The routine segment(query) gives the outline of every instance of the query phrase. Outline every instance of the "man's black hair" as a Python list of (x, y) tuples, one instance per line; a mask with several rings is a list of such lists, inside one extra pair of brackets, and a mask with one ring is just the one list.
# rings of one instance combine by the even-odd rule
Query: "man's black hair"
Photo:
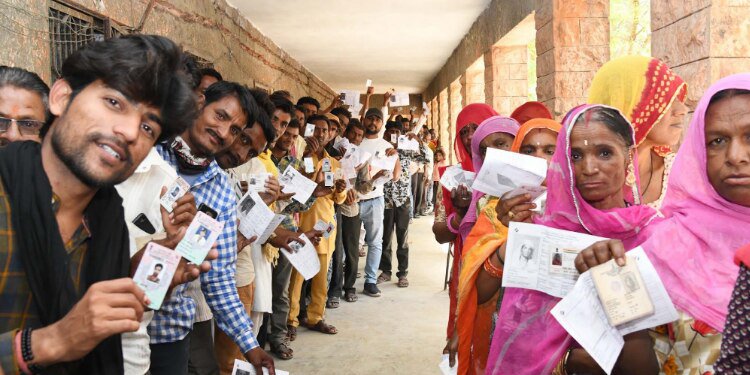
[(200, 85), (201, 79), (200, 69), (196, 60), (191, 56), (187, 54), (183, 54), (183, 68), (190, 80), (190, 87), (194, 90)]
[(40, 137), (44, 136), (49, 128), (51, 115), (49, 111), (49, 96), (50, 88), (37, 74), (27, 70), (15, 67), (4, 66), (0, 66), (0, 88), (8, 86), (26, 90), (38, 94), (42, 101), (45, 113), (45, 124), (40, 130)]
[(216, 70), (212, 68), (202, 68), (204, 69), (200, 69), (200, 79), (202, 80), (203, 75), (204, 76), (210, 76), (215, 78), (219, 81), (223, 81), (224, 80), (221, 74)]
[(349, 119), (353, 118), (351, 112), (346, 109), (342, 107), (337, 107), (332, 110), (331, 113), (332, 114), (336, 116), (338, 116), (342, 115)]
[(291, 101), (292, 96), (289, 91), (285, 90), (275, 90), (270, 96), (272, 100), (279, 98)]
[(408, 118), (404, 117), (402, 117), (400, 121), (403, 123), (410, 123), (410, 120)]
[(310, 104), (314, 105), (317, 109), (318, 110), (320, 110), (321, 105), (320, 105), (319, 101), (314, 98), (307, 96), (300, 98), (297, 102), (297, 106), (301, 108), (303, 104)]
[(256, 88), (251, 88), (253, 89), (249, 89), (252, 96), (255, 100), (261, 110), (265, 112), (270, 119), (275, 109), (275, 105), (270, 99), (268, 94), (264, 91)]
[(160, 263), (158, 263), (154, 265), (154, 268), (159, 267), (163, 269), (165, 267)]
[(292, 102), (284, 98), (275, 97), (271, 97), (271, 101), (273, 102), (275, 109), (281, 110), (283, 112), (288, 114), (293, 117), (294, 113), (294, 106)]
[(299, 121), (295, 118), (292, 118), (289, 123), (287, 127), (287, 129), (291, 128), (295, 128), (300, 129), (301, 125)]
[(304, 113), (304, 109), (299, 105), (295, 105), (294, 108), (295, 111), (299, 111)]
[(248, 89), (249, 92), (254, 101), (257, 105), (256, 115), (253, 122), (248, 122), (248, 126), (251, 127), (256, 123), (260, 125), (267, 141), (267, 149), (276, 137), (276, 131), (272, 124), (271, 117), (274, 110), (273, 104), (270, 100), (267, 93), (265, 91), (258, 89)]
[(388, 121), (385, 126), (385, 130), (387, 131), (394, 128), (398, 130), (402, 133), (404, 132), (404, 128), (402, 123), (399, 121)]
[(102, 81), (105, 85), (120, 92), (129, 100), (159, 108), (161, 121), (161, 134), (158, 141), (168, 139), (182, 132), (192, 124), (197, 115), (196, 100), (184, 66), (184, 55), (179, 47), (168, 38), (154, 35), (128, 35), (121, 37), (92, 43), (70, 55), (62, 65), (62, 77), (72, 88), (71, 100), (88, 85), (98, 80)]
[(364, 132), (366, 132), (366, 129), (358, 119), (351, 119), (344, 133), (345, 134), (346, 134), (352, 129), (359, 129), (363, 131)]
[(327, 117), (326, 117), (323, 115), (318, 114), (314, 114), (307, 118), (307, 123), (313, 123), (316, 121), (325, 121), (328, 125), (329, 123)]

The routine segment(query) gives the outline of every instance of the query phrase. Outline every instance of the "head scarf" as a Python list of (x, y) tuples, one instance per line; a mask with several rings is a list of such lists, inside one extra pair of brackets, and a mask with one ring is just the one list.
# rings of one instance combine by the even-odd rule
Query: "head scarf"
[[(626, 56), (609, 61), (601, 67), (594, 77), (589, 93), (588, 103), (609, 105), (620, 110), (633, 125), (635, 129), (636, 147), (644, 141), (651, 130), (662, 118), (668, 111), (675, 99), (685, 102), (687, 91), (687, 86), (683, 79), (677, 75), (663, 62), (655, 58), (639, 56)], [(661, 155), (671, 152), (671, 145), (665, 145), (654, 150)]]
[[(481, 169), (483, 162), (483, 158), (480, 151), (480, 143), (488, 136), (495, 133), (507, 133), (515, 137), (520, 126), (514, 119), (508, 117), (496, 116), (492, 116), (482, 122), (474, 134), (471, 144), (473, 169), (476, 173)], [(475, 190), (472, 195), (472, 200), (468, 210), (459, 227), (459, 233), (463, 241), (471, 230), (477, 220), (476, 206), (478, 201), (485, 194)]]
[(525, 138), (532, 130), (539, 129), (546, 129), (554, 132), (559, 134), (562, 126), (561, 124), (551, 119), (538, 118), (530, 120), (525, 123), (519, 128), (518, 133), (514, 141), (512, 146), (511, 151), (516, 152), (520, 152), (520, 149)]
[(516, 120), (520, 124), (524, 124), (530, 120), (539, 118), (548, 119), (554, 119), (548, 108), (543, 104), (539, 102), (534, 101), (530, 101), (525, 103), (514, 110), (510, 117)]
[[(489, 356), (486, 374), (550, 374), (573, 340), (549, 312), (560, 299), (536, 291), (514, 288), (506, 288)], [(566, 116), (562, 131), (557, 139), (557, 147), (547, 175), (548, 198), (545, 215), (534, 223), (550, 227), (623, 240), (628, 250), (645, 240), (643, 228), (657, 217), (657, 212), (648, 206), (635, 206), (611, 209), (606, 211), (598, 210), (587, 203), (576, 189), (570, 149), (570, 134), (577, 120), (589, 110), (599, 107), (607, 107), (600, 105), (589, 105), (575, 108), (570, 116)]]
[(480, 124), (489, 117), (498, 115), (496, 111), (492, 109), (489, 105), (482, 103), (474, 103), (468, 105), (462, 109), (457, 118), (455, 138), (454, 141), (454, 148), (459, 161), (465, 171), (473, 171), (472, 156), (469, 149), (468, 151), (461, 142), (460, 131), (469, 124)]
[(712, 97), (721, 91), (729, 89), (750, 89), (750, 74), (739, 74), (722, 79), (709, 88), (699, 102), (684, 141), (676, 157), (670, 176), (669, 184), (662, 211), (668, 219), (650, 229), (653, 234), (643, 246), (659, 274), (676, 307), (719, 331), (723, 329), (729, 301), (739, 268), (733, 263), (734, 251), (750, 241), (750, 208), (728, 202), (719, 195), (708, 180), (706, 162), (705, 115)]

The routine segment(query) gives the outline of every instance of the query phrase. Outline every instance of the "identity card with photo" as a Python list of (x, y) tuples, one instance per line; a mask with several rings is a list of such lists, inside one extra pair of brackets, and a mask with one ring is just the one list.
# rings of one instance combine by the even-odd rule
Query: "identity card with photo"
[(161, 197), (160, 202), (163, 207), (170, 213), (172, 212), (174, 203), (189, 191), (190, 187), (189, 183), (181, 177), (178, 176), (176, 180), (169, 187), (165, 194)]
[(152, 302), (147, 306), (154, 310), (159, 310), (177, 269), (181, 258), (177, 252), (153, 242), (149, 242), (145, 250), (135, 274), (133, 278), (134, 282), (143, 290), (148, 298)]
[(319, 220), (315, 225), (313, 229), (319, 231), (323, 232), (322, 233), (323, 238), (329, 238), (332, 232), (335, 227), (332, 223), (328, 223), (322, 220)]
[[(231, 375), (258, 375), (253, 366), (248, 362), (242, 361), (235, 358), (234, 366)], [(284, 370), (275, 369), (276, 375), (289, 375), (289, 372), (283, 371)], [(264, 375), (269, 375), (270, 373), (267, 368), (264, 367), (262, 370)]]
[(305, 128), (304, 137), (306, 138), (311, 137), (314, 135), (315, 125), (310, 123), (307, 123)]
[(591, 269), (591, 276), (604, 310), (611, 325), (616, 326), (653, 314), (654, 306), (649, 296), (637, 264), (634, 260), (630, 259), (621, 268), (613, 259)]
[(253, 190), (257, 192), (264, 192), (266, 189), (265, 184), (271, 174), (269, 173), (261, 173), (257, 174), (243, 174), (242, 179), (247, 182), (248, 190)]
[(177, 252), (189, 261), (195, 264), (200, 264), (204, 260), (221, 233), (224, 225), (223, 223), (212, 218), (208, 215), (202, 212), (198, 212), (188, 228), (185, 235), (176, 248)]
[(303, 160), (304, 163), (305, 173), (313, 173), (315, 170), (313, 159), (310, 157), (305, 157)]
[(265, 232), (267, 228), (274, 218), (275, 214), (265, 203), (257, 192), (253, 190), (249, 190), (240, 200), (237, 206), (237, 217), (239, 221), (239, 232), (248, 239), (254, 236), (261, 237)]

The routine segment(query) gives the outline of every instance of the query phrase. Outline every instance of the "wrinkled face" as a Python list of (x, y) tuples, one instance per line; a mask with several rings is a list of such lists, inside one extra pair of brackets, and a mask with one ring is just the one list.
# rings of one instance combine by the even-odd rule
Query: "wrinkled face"
[(187, 132), (189, 145), (191, 146), (191, 150), (196, 156), (203, 157), (212, 157), (230, 147), (245, 127), (247, 122), (247, 117), (242, 108), (239, 99), (233, 95), (229, 95), (225, 97), (204, 106), (193, 126), (189, 128)]
[(295, 108), (294, 113), (295, 118), (298, 120), (301, 125), (306, 123), (305, 120), (306, 119), (305, 114), (304, 112), (299, 110)]
[(13, 86), (7, 85), (0, 89), (0, 117), (15, 120), (8, 123), (7, 120), (0, 120), (7, 124), (7, 130), (3, 131), (0, 128), (0, 146), (4, 146), (13, 141), (23, 141), (28, 140), (37, 142), (41, 142), (39, 132), (43, 126), (46, 119), (46, 110), (41, 96), (35, 92)]
[(246, 163), (252, 158), (256, 157), (266, 149), (267, 141), (264, 133), (260, 124), (256, 122), (251, 127), (245, 128), (228, 149), (217, 154), (216, 161), (222, 169), (226, 169), (235, 168)]
[(471, 154), (471, 141), (474, 133), (478, 127), (478, 125), (474, 123), (470, 123), (464, 127), (459, 131), (459, 137), (463, 146), (468, 153)]
[(364, 130), (361, 129), (356, 127), (350, 127), (352, 128), (347, 128), (345, 135), (348, 140), (351, 144), (358, 145), (356, 146), (360, 145), (364, 137)]
[(685, 117), (688, 112), (688, 107), (683, 103), (676, 99), (659, 122), (657, 122), (648, 134), (646, 139), (656, 145), (672, 146), (678, 144), (682, 135)]
[(288, 125), (291, 120), (291, 114), (284, 112), (280, 109), (276, 108), (274, 112), (272, 118), (272, 123), (276, 131), (276, 140), (282, 136), (286, 130)]
[(276, 143), (276, 146), (280, 149), (286, 152), (289, 152), (296, 141), (299, 135), (300, 131), (299, 127), (294, 128), (287, 128), (284, 134), (279, 139)]
[(485, 137), (480, 143), (480, 153), (483, 159), (485, 158), (487, 148), (493, 148), (502, 150), (506, 151), (510, 151), (513, 141), (515, 137), (511, 134), (505, 133), (499, 132), (501, 133), (493, 133)]
[(519, 153), (533, 156), (545, 159), (549, 162), (552, 160), (556, 147), (556, 141), (557, 133), (548, 129), (532, 129), (525, 137), (520, 148)]
[(328, 121), (324, 120), (319, 120), (314, 122), (315, 128), (313, 135), (320, 143), (321, 145), (325, 145), (328, 141), (329, 137), (329, 128)]
[(723, 99), (714, 103), (708, 108), (705, 118), (705, 132), (707, 172), (710, 183), (721, 197), (733, 203), (750, 207), (750, 95), (740, 95)]
[(339, 123), (340, 123), (342, 128), (345, 129), (349, 124), (349, 119), (347, 116), (339, 114), (339, 115), (336, 116), (339, 118)]
[(363, 125), (365, 128), (366, 134), (371, 135), (378, 134), (383, 125), (383, 120), (377, 116), (367, 116), (363, 121)]
[(315, 105), (308, 103), (304, 103), (306, 104), (302, 104), (302, 107), (305, 117), (308, 118), (312, 115), (317, 113), (318, 109)]
[(387, 129), (384, 133), (384, 139), (390, 143), (395, 146), (397, 145), (397, 142), (392, 142), (392, 139), (395, 134), (395, 136), (396, 140), (402, 133), (398, 128), (392, 127), (394, 128)]
[(213, 84), (220, 81), (218, 79), (212, 76), (208, 75), (204, 75), (201, 79), (200, 83), (196, 89), (195, 90), (196, 95), (204, 95), (208, 87), (209, 87)]
[(87, 86), (71, 99), (72, 90), (65, 80), (58, 80), (53, 86), (50, 96), (50, 109), (53, 115), (57, 117), (50, 130), (48, 136), (55, 154), (83, 184), (94, 188), (114, 185), (124, 181), (131, 176), (135, 169), (146, 157), (161, 133), (161, 115), (158, 109), (145, 104), (132, 102), (122, 93), (105, 85), (100, 81), (95, 81)]
[[(571, 156), (575, 177), (575, 183), (577, 188), (584, 200), (593, 205), (622, 193), (624, 185), (629, 154), (624, 140), (617, 134), (612, 131), (603, 123), (596, 121), (575, 125), (570, 135)], [(600, 209), (616, 208), (614, 207), (596, 207)]]

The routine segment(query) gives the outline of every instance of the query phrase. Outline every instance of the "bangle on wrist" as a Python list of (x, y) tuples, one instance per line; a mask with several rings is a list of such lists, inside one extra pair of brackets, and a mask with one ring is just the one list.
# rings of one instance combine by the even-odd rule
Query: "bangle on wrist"
[(495, 254), (498, 260), (502, 266), (504, 266), (504, 262), (500, 255), (500, 251), (501, 247), (500, 245), (495, 251)]
[(454, 228), (452, 223), (454, 218), (456, 217), (456, 213), (454, 212), (447, 217), (446, 223), (449, 230), (454, 234), (458, 234), (459, 230), (456, 228)]
[(34, 356), (32, 350), (32, 344), (31, 340), (32, 328), (24, 328), (20, 333), (20, 346), (22, 357), (22, 362), (18, 362), (21, 363), (27, 367), (25, 373), (30, 374), (38, 374), (43, 371), (43, 367), (39, 365), (28, 363), (34, 361)]
[(483, 267), (486, 272), (492, 277), (496, 279), (502, 279), (503, 273), (503, 269), (495, 266), (492, 262), (490, 257), (488, 257), (484, 263)]

